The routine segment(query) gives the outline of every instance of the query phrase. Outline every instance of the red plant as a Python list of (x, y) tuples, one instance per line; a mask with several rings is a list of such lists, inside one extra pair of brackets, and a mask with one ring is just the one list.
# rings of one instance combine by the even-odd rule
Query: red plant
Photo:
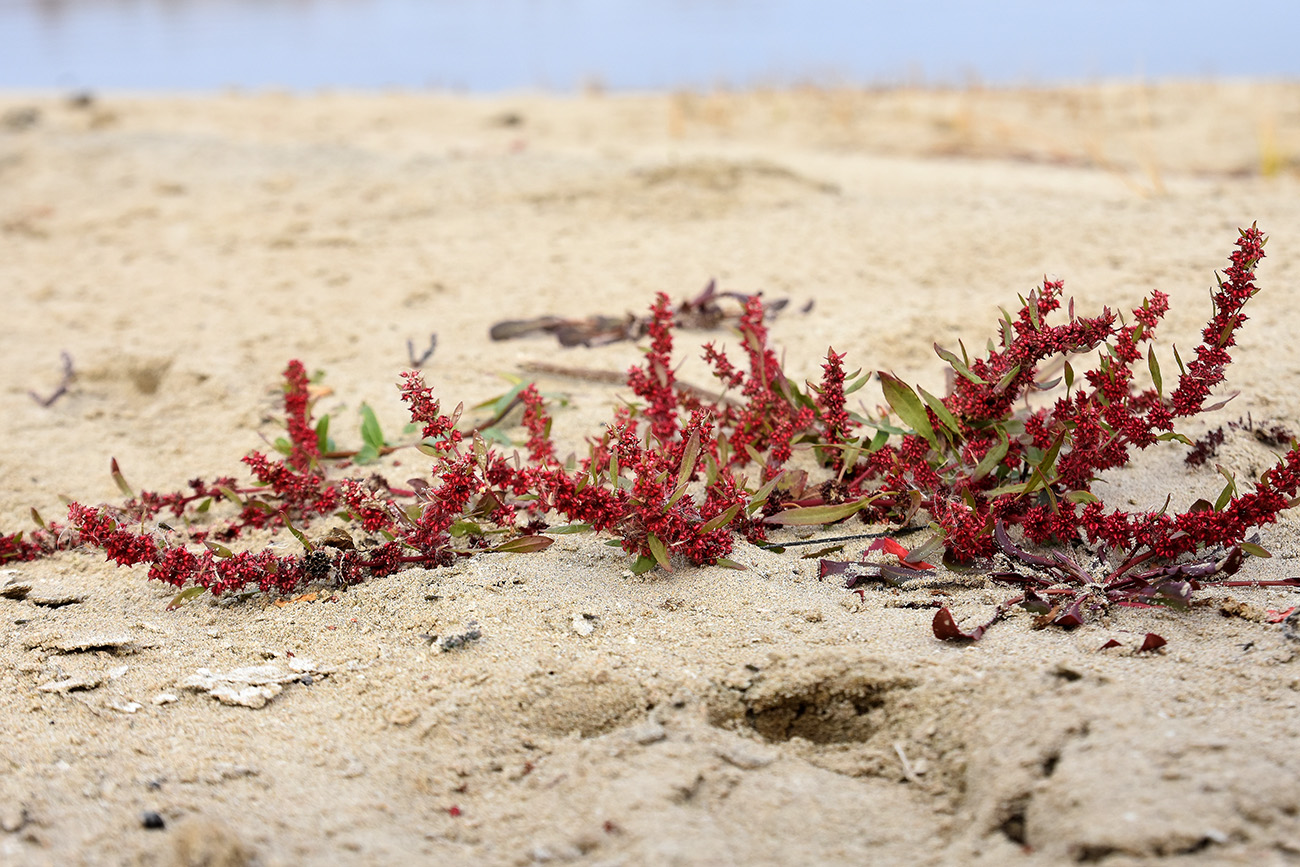
[[(0, 537), (0, 562), (40, 557), (73, 544), (93, 544), (120, 565), (148, 564), (150, 577), (182, 587), (289, 592), (311, 581), (355, 582), (413, 565), (438, 566), (479, 550), (535, 552), (551, 542), (540, 534), (556, 516), (581, 529), (615, 533), (637, 571), (671, 567), (675, 558), (697, 565), (727, 563), (737, 534), (759, 543), (772, 526), (829, 524), (851, 518), (908, 527), (927, 517), (933, 535), (912, 551), (881, 541), (898, 563), (822, 563), (823, 575), (842, 575), (850, 588), (869, 578), (904, 584), (930, 567), (926, 559), (985, 563), (993, 580), (1019, 585), (1023, 592), (998, 608), (994, 621), (1018, 605), (1039, 615), (1039, 623), (1070, 627), (1111, 605), (1186, 605), (1196, 589), (1210, 582), (1228, 586), (1247, 555), (1267, 555), (1249, 535), (1291, 506), (1300, 490), (1300, 450), (1295, 446), (1246, 493), (1231, 478), (1216, 502), (1199, 501), (1183, 513), (1112, 511), (1092, 491), (1099, 473), (1127, 464), (1135, 450), (1184, 437), (1175, 423), (1208, 411), (1211, 392), (1222, 383), (1246, 302), (1259, 291), (1253, 280), (1266, 238), (1253, 226), (1242, 231), (1193, 360), (1182, 363), (1176, 388), (1166, 393), (1153, 339), (1169, 300), (1155, 291), (1124, 319), (1108, 309), (1093, 317), (1076, 316), (1071, 301), (1061, 322), (1063, 283), (1048, 280), (998, 323), (998, 338), (981, 357), (934, 348), (950, 368), (951, 392), (941, 397), (878, 372), (887, 410), (877, 417), (850, 411), (847, 398), (871, 377), (845, 373), (843, 354), (828, 350), (820, 383), (801, 388), (786, 376), (769, 342), (762, 299), (746, 295), (737, 326), (747, 365), (738, 369), (714, 343), (703, 349), (724, 393), (712, 399), (677, 382), (672, 359), (673, 331), (684, 315), (659, 294), (644, 325), (651, 340), (644, 365), (629, 369), (628, 386), (645, 404), (618, 410), (585, 461), (558, 461), (545, 401), (534, 385), (521, 386), (498, 401), (496, 422), (522, 403), (526, 457), (508, 456), (460, 424), (460, 407), (448, 415), (417, 372), (403, 373), (399, 390), (432, 464), (430, 475), (394, 489), (382, 476), (336, 478), (337, 471), (391, 452), (372, 413), (362, 425), (363, 450), (341, 453), (327, 438), (328, 418), (314, 427), (306, 368), (292, 360), (284, 373), (286, 439), (277, 442), (282, 461), (255, 452), (244, 458), (254, 480), (193, 480), (187, 492), (134, 494), (113, 462), (113, 473), (126, 499), (120, 506), (70, 506), (70, 524)], [(303, 544), (303, 553), (234, 552), (222, 545), (260, 527), (288, 530)], [(338, 530), (314, 544), (303, 532), (312, 522), (338, 513), (362, 539)], [(945, 608), (932, 624), (940, 639), (974, 639), (990, 624), (965, 633)], [(808, 449), (828, 475), (817, 481), (790, 465), (799, 449)], [(1071, 363), (1093, 352), (1097, 362), (1079, 377)], [(235, 515), (216, 519), (209, 509), (220, 502), (233, 503)], [(1150, 385), (1139, 384), (1138, 366), (1145, 358)], [(1060, 376), (1044, 382), (1048, 366), (1059, 365)], [(158, 520), (164, 513), (180, 520), (177, 529)]]

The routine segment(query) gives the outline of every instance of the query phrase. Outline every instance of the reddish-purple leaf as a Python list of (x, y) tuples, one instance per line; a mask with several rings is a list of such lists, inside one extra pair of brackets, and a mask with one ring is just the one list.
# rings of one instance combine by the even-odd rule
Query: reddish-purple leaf
[(1081, 609), (1082, 605), (1082, 600), (1076, 599), (1067, 606), (1064, 610), (1052, 623), (1064, 629), (1072, 629), (1080, 626), (1084, 622)]
[(1031, 590), (1026, 590), (1023, 599), (1020, 604), (1025, 609), (1037, 615), (1043, 615), (1049, 613), (1052, 607), (1050, 603)]
[[(825, 559), (819, 560), (819, 578), (824, 579), (829, 576), (833, 576), (846, 574), (849, 570), (858, 564), (853, 564), (843, 561), (837, 561)], [(852, 585), (845, 585), (851, 588)]]
[(976, 628), (969, 633), (963, 632), (958, 626), (950, 610), (945, 606), (937, 611), (932, 622), (932, 629), (936, 638), (943, 641), (972, 642), (978, 641), (985, 632), (986, 626), (981, 626)]
[(1141, 646), (1139, 647), (1138, 652), (1145, 652), (1154, 651), (1165, 646), (1167, 643), (1163, 637), (1154, 633), (1147, 633)]
[(923, 558), (937, 550), (942, 544), (941, 538), (938, 545), (931, 544), (934, 540), (914, 550), (910, 551), (894, 539), (886, 537), (875, 540), (865, 552), (884, 551), (897, 557), (901, 563), (915, 570), (924, 569), (934, 569), (933, 565), (923, 561)]

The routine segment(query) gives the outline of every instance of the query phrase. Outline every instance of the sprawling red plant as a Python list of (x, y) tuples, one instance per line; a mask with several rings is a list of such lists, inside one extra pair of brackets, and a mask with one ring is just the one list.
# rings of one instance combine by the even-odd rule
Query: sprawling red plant
[[(991, 578), (1023, 587), (996, 615), (1020, 604), (1056, 626), (1073, 626), (1107, 605), (1186, 605), (1197, 586), (1233, 575), (1248, 554), (1266, 554), (1249, 534), (1275, 520), (1300, 492), (1300, 450), (1294, 446), (1245, 493), (1230, 482), (1216, 502), (1199, 501), (1181, 513), (1110, 510), (1092, 488), (1101, 472), (1126, 465), (1135, 450), (1184, 437), (1176, 424), (1203, 413), (1224, 376), (1263, 252), (1265, 236), (1254, 227), (1243, 231), (1213, 298), (1214, 312), (1189, 363), (1174, 353), (1180, 376), (1167, 391), (1153, 340), (1169, 300), (1155, 291), (1125, 318), (1107, 308), (1091, 317), (1062, 311), (1062, 282), (1047, 281), (1001, 320), (984, 356), (934, 349), (950, 368), (950, 392), (940, 397), (878, 371), (886, 409), (877, 416), (850, 411), (848, 398), (873, 376), (845, 373), (845, 355), (828, 349), (820, 384), (800, 387), (786, 376), (768, 339), (762, 298), (749, 296), (737, 323), (746, 365), (738, 367), (713, 343), (703, 349), (723, 392), (715, 397), (677, 382), (672, 354), (676, 314), (666, 295), (657, 296), (645, 325), (651, 343), (644, 364), (628, 370), (628, 385), (642, 404), (620, 409), (584, 460), (558, 460), (545, 399), (534, 385), (522, 385), (504, 400), (498, 421), (514, 406), (523, 406), (524, 454), (508, 453), (460, 425), (460, 408), (448, 415), (417, 372), (403, 373), (400, 393), (432, 464), (428, 475), (396, 488), (381, 476), (353, 477), (346, 470), (392, 451), (371, 414), (363, 421), (361, 451), (339, 452), (328, 438), (328, 418), (314, 421), (308, 376), (301, 362), (291, 361), (284, 375), (286, 437), (277, 443), (280, 459), (254, 452), (244, 459), (253, 480), (193, 480), (187, 492), (135, 494), (112, 464), (126, 500), (115, 505), (69, 507), (69, 523), (0, 537), (0, 561), (32, 559), (75, 544), (94, 545), (121, 565), (147, 564), (152, 579), (219, 592), (253, 589), (286, 593), (314, 581), (355, 582), (413, 565), (436, 567), (477, 551), (538, 551), (550, 544), (550, 522), (616, 535), (640, 572), (674, 563), (727, 564), (737, 535), (759, 543), (774, 526), (832, 524), (855, 516), (863, 522), (932, 527), (930, 539), (910, 552), (893, 542), (900, 563), (886, 567), (823, 562), (823, 574), (843, 574), (849, 587), (874, 577), (904, 583), (941, 551), (950, 563), (986, 562)], [(300, 554), (228, 549), (249, 528), (284, 530), (301, 541)], [(964, 633), (945, 608), (933, 622), (936, 636), (951, 639), (976, 639), (985, 627)], [(313, 544), (302, 530), (327, 515), (347, 524)], [(788, 465), (800, 449), (810, 450), (822, 479)], [(1074, 366), (1088, 355), (1096, 360), (1080, 376)]]

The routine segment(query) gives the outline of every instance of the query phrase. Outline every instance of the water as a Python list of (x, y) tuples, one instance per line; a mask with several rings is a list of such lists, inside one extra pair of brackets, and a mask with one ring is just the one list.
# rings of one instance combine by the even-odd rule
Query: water
[(619, 90), (798, 84), (1041, 84), (1104, 78), (1238, 76), (1300, 78), (1300, 5), (1291, 0), (1262, 0), (1245, 4), (1168, 0), (1045, 0), (881, 2), (818, 0), (262, 0), (0, 0), (0, 88), (54, 88), (207, 90), (225, 88), (446, 88), (475, 91), (533, 88), (571, 90), (595, 84)]

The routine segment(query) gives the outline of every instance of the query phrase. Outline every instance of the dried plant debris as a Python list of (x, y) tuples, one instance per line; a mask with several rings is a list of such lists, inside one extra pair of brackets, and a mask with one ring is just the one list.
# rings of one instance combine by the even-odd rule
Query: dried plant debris
[[(496, 323), (488, 332), (493, 341), (509, 340), (539, 334), (553, 334), (562, 346), (599, 346), (617, 342), (638, 340), (650, 332), (651, 317), (628, 314), (621, 316), (597, 315), (575, 318), (543, 316), (522, 320), (509, 320)], [(692, 299), (683, 300), (672, 308), (672, 323), (675, 328), (691, 330), (714, 330), (726, 323), (738, 323), (750, 295), (736, 292), (718, 292), (715, 281), (710, 281), (702, 293)], [(774, 317), (788, 305), (787, 298), (765, 303), (767, 317)]]
[(47, 408), (52, 406), (56, 401), (67, 393), (70, 386), (76, 379), (76, 375), (72, 357), (66, 350), (60, 353), (61, 357), (62, 371), (59, 385), (48, 396), (42, 396), (33, 390), (29, 391), (29, 396), (40, 405)]
[(477, 623), (470, 620), (465, 631), (440, 637), (436, 635), (421, 633), (420, 637), (426, 641), (432, 646), (437, 646), (444, 652), (462, 649), (483, 638), (483, 634)]
[(431, 333), (429, 339), (427, 348), (416, 354), (414, 342), (410, 339), (407, 340), (408, 359), (411, 369), (419, 369), (425, 366), (435, 353), (437, 346), (437, 337), (436, 333)]
[[(1244, 420), (1240, 418), (1234, 422), (1229, 422), (1228, 428), (1248, 433), (1261, 443), (1271, 448), (1289, 448), (1295, 440), (1294, 434), (1288, 429), (1277, 423), (1266, 421), (1256, 424), (1248, 413)], [(1219, 447), (1225, 442), (1226, 436), (1224, 426), (1219, 426), (1194, 442), (1191, 449), (1184, 460), (1188, 466), (1200, 466), (1216, 455)]]

